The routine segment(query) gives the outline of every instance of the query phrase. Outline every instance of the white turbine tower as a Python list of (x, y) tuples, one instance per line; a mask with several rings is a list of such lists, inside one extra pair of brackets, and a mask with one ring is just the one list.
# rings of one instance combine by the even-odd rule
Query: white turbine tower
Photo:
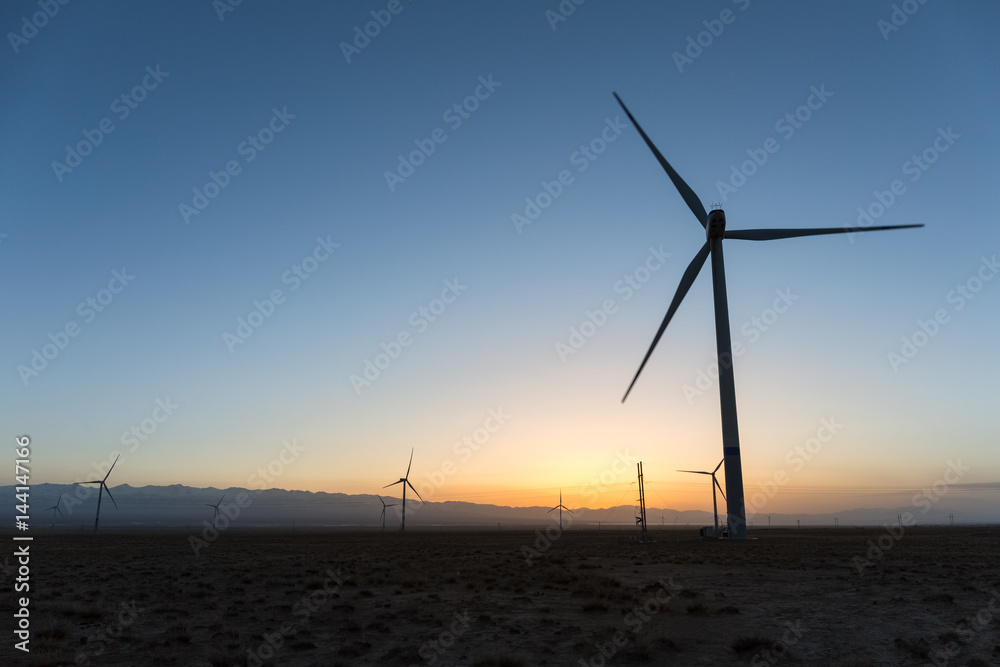
[(406, 475), (397, 481), (387, 485), (382, 488), (387, 488), (401, 483), (403, 488), (402, 507), (401, 532), (405, 531), (406, 490), (407, 486), (423, 501), (420, 495), (408, 480), (408, 476), (412, 465), (413, 452), (413, 448), (411, 448), (411, 456)]
[(733, 365), (733, 359), (723, 256), (723, 239), (765, 241), (815, 235), (868, 232), (879, 230), (919, 227), (923, 225), (780, 229), (726, 230), (726, 214), (721, 208), (707, 213), (699, 198), (668, 162), (652, 142), (616, 93), (616, 99), (705, 231), (706, 242), (696, 255), (684, 273), (673, 299), (648, 351), (622, 400), (625, 401), (670, 321), (710, 254), (712, 270), (717, 352), (724, 461), (727, 486), (727, 507), (729, 538), (745, 540), (747, 532)]

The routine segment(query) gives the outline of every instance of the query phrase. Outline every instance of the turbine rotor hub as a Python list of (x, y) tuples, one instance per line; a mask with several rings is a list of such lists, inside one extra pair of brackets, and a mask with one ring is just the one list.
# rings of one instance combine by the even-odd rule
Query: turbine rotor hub
[(707, 239), (718, 238), (723, 238), (726, 226), (726, 218), (723, 209), (714, 209), (709, 214), (706, 229), (706, 233)]

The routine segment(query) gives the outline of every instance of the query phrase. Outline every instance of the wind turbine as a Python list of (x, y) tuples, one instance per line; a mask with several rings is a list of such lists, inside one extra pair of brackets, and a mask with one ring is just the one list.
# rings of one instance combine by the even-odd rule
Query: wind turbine
[(417, 494), (418, 498), (422, 501), (422, 497), (420, 495), (408, 480), (408, 476), (412, 465), (413, 452), (413, 448), (411, 448), (411, 456), (407, 471), (406, 476), (393, 483), (386, 485), (383, 489), (398, 484), (402, 484), (403, 491), (402, 506), (401, 532), (405, 530), (406, 489), (408, 485), (412, 491)]
[(396, 504), (386, 504), (381, 496), (377, 496), (383, 505), (383, 509), (381, 514), (382, 528), (384, 533), (385, 529), (385, 523), (386, 509), (392, 506), (396, 506)]
[(574, 513), (562, 504), (561, 491), (560, 489), (560, 500), (558, 505), (546, 512), (549, 513), (558, 509), (559, 511), (559, 517), (560, 533), (562, 530), (562, 511), (564, 508), (567, 512)]
[(117, 505), (109, 489), (106, 484), (106, 480), (115, 466), (120, 455), (119, 453), (108, 472), (102, 480), (96, 480), (84, 482), (74, 483), (76, 485), (89, 484), (96, 483), (100, 485), (99, 492), (99, 496), (97, 508), (97, 513), (95, 519), (95, 525), (94, 532), (98, 531), (97, 530), (101, 505), (102, 494), (106, 491), (116, 508), (117, 510)]
[(61, 493), (58, 500), (56, 504), (51, 507), (45, 509), (44, 511), (53, 510), (53, 519), (51, 528), (55, 529), (54, 528), (55, 514), (56, 516), (57, 511), (59, 515), (64, 517), (59, 506), (63, 494)]
[(724, 500), (726, 500), (726, 496), (718, 482), (716, 477), (716, 473), (726, 460), (724, 458), (716, 467), (713, 471), (709, 472), (705, 471), (679, 470), (677, 471), (679, 472), (710, 475), (712, 479), (713, 505), (716, 536), (718, 536), (719, 525), (718, 518), (716, 488), (722, 493)]
[(213, 529), (216, 525), (216, 522), (220, 513), (219, 507), (224, 499), (225, 495), (225, 493), (217, 504), (204, 504), (207, 506), (214, 508), (213, 523)]
[(922, 227), (918, 225), (822, 228), (727, 230), (725, 213), (720, 208), (707, 213), (699, 198), (667, 161), (640, 126), (617, 94), (613, 94), (706, 233), (706, 241), (687, 268), (664, 318), (637, 372), (623, 398), (623, 404), (670, 321), (710, 254), (712, 271), (716, 330), (716, 339), (724, 461), (728, 495), (727, 506), (729, 533), (730, 539), (746, 539), (746, 520), (732, 355), (732, 349), (722, 244), (724, 239), (763, 241), (815, 235), (864, 232), (880, 230)]

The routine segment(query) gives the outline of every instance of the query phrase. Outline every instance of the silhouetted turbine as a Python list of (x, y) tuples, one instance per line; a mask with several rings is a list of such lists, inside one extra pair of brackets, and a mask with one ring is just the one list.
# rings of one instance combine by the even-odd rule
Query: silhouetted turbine
[(725, 471), (728, 491), (727, 506), (729, 537), (735, 539), (746, 539), (746, 522), (730, 330), (722, 245), (723, 239), (735, 239), (759, 241), (828, 234), (866, 232), (880, 230), (919, 227), (924, 225), (909, 225), (798, 229), (764, 229), (727, 231), (725, 213), (720, 209), (707, 213), (700, 199), (672, 167), (649, 138), (617, 94), (613, 94), (694, 215), (705, 230), (707, 239), (686, 270), (663, 320), (622, 401), (626, 399), (678, 307), (699, 273), (707, 258), (711, 254), (715, 312), (716, 340)]
[(560, 489), (559, 503), (557, 506), (549, 510), (547, 513), (551, 513), (552, 511), (559, 510), (559, 517), (560, 533), (562, 530), (562, 511), (565, 510), (570, 513), (574, 513), (562, 504), (561, 491)]
[(225, 496), (225, 492), (217, 504), (204, 504), (214, 509), (213, 520), (213, 529), (216, 525), (216, 522), (220, 512), (219, 508)]
[(102, 494), (106, 491), (116, 508), (117, 510), (117, 505), (109, 489), (106, 484), (106, 480), (115, 466), (120, 455), (119, 453), (108, 472), (102, 480), (98, 480), (76, 483), (76, 485), (89, 484), (95, 483), (100, 485), (99, 491), (99, 495), (94, 532), (96, 532), (98, 527), (99, 517), (101, 505)]
[(415, 488), (413, 488), (408, 479), (409, 472), (412, 465), (413, 452), (413, 448), (411, 448), (411, 456), (407, 471), (406, 476), (393, 483), (386, 485), (383, 489), (398, 484), (403, 484), (401, 532), (405, 530), (406, 491), (408, 485), (412, 491), (417, 494), (418, 498), (422, 501), (422, 498)]
[(716, 487), (722, 495), (725, 501), (726, 497), (716, 478), (716, 473), (723, 463), (724, 459), (716, 467), (713, 471), (709, 472), (705, 471), (678, 470), (678, 472), (710, 475), (712, 480), (713, 503), (715, 535), (717, 538), (719, 529), (717, 505)]
[(59, 506), (63, 494), (61, 493), (58, 500), (56, 504), (51, 507), (47, 508), (46, 507), (46, 511), (50, 510), (54, 510), (53, 513), (53, 517), (52, 524), (51, 528), (54, 529), (54, 525), (55, 517), (57, 511), (59, 515), (64, 517)]
[(385, 529), (385, 525), (386, 509), (389, 507), (396, 506), (396, 504), (386, 504), (384, 500), (379, 496), (377, 496), (382, 504), (382, 510), (381, 514), (382, 528), (384, 534)]

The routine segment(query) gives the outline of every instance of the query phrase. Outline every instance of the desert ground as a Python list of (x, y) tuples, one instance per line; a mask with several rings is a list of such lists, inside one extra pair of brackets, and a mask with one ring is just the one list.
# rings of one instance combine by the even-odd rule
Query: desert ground
[[(635, 531), (549, 530), (550, 539), (532, 530), (481, 532), (411, 530), (407, 534), (308, 530), (224, 531), (195, 556), (187, 531), (37, 532), (31, 550), (31, 654), (14, 650), (8, 632), (2, 664), (55, 665), (463, 665), (483, 667), (542, 665), (998, 665), (1000, 656), (1000, 528), (909, 528), (892, 534), (884, 528), (754, 529), (752, 542), (736, 543), (699, 539), (693, 530), (651, 530), (652, 543), (637, 543)], [(5, 618), (14, 611), (11, 560), (4, 571)]]

